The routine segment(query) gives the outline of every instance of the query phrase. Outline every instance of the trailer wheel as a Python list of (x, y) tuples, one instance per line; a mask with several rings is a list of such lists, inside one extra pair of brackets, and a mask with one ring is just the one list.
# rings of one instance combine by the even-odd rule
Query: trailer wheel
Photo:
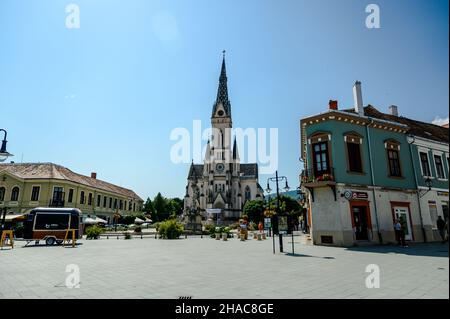
[(56, 241), (54, 237), (48, 237), (45, 242), (46, 242), (46, 245), (50, 246), (55, 244)]

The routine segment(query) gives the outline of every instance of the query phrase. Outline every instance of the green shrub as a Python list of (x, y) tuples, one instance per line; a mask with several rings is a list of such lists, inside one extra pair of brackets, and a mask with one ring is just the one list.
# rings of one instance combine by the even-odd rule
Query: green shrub
[(124, 232), (124, 239), (131, 239), (131, 234), (127, 232)]
[(92, 225), (94, 226), (90, 226), (85, 230), (86, 238), (89, 239), (98, 239), (100, 235), (103, 231), (103, 229), (96, 225)]
[(176, 219), (169, 219), (165, 221), (160, 223), (158, 229), (159, 234), (161, 238), (172, 239), (178, 239), (181, 234), (182, 234), (184, 229), (182, 224), (177, 222)]

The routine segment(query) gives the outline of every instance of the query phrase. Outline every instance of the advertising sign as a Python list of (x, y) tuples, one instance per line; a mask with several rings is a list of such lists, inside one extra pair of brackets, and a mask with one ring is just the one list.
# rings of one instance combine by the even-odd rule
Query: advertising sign
[(270, 229), (271, 227), (271, 218), (264, 218), (264, 228), (266, 229)]
[(286, 234), (288, 231), (288, 225), (287, 216), (278, 216), (278, 233), (281, 234)]

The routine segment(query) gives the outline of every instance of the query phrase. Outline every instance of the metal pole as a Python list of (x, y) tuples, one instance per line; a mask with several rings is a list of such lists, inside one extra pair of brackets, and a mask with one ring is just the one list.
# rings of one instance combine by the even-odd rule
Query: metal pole
[[(277, 198), (277, 202), (278, 218), (280, 217), (281, 213), (280, 206), (279, 193), (278, 176), (278, 171), (276, 171), (276, 184)], [(279, 223), (278, 226), (279, 240), (280, 252), (283, 252), (283, 246), (282, 235), (280, 232), (279, 227)]]
[(292, 238), (292, 253), (294, 256), (294, 236), (293, 231), (294, 233), (293, 224), (292, 226), (292, 232), (291, 230)]

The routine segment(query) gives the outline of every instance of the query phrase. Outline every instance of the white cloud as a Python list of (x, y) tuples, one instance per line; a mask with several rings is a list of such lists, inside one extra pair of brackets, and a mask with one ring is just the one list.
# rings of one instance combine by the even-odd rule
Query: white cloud
[(446, 118), (442, 118), (438, 116), (436, 116), (434, 120), (433, 119), (432, 124), (438, 125), (441, 126), (445, 124), (448, 124), (449, 122), (449, 117), (447, 116)]

